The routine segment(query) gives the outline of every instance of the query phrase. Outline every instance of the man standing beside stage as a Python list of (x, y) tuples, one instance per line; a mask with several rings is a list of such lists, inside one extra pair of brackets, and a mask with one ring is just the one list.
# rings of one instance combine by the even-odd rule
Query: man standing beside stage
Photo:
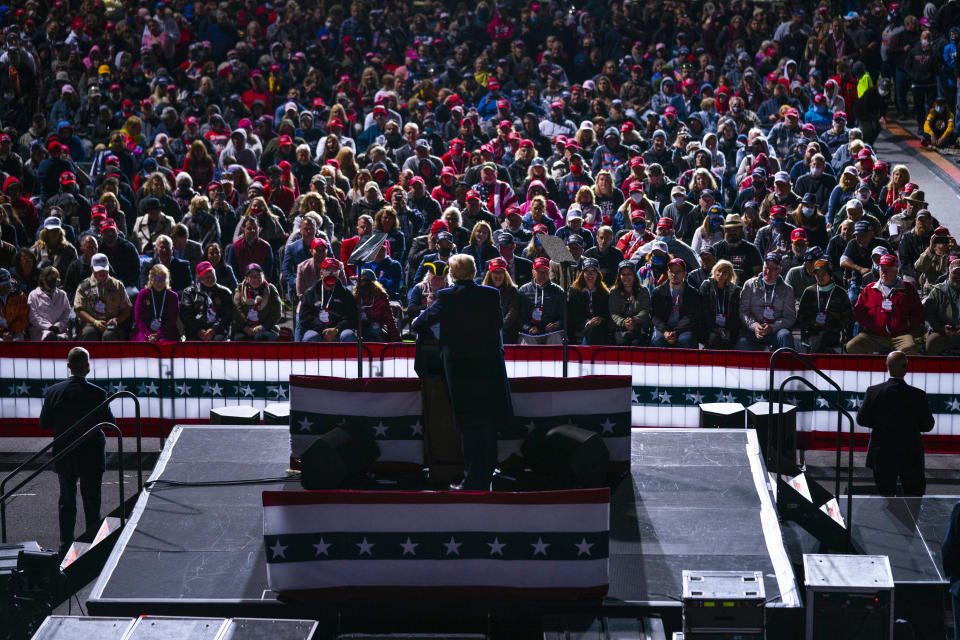
[(880, 384), (869, 387), (857, 415), (857, 423), (872, 430), (868, 448), (866, 466), (872, 469), (879, 493), (883, 495), (895, 495), (898, 476), (904, 493), (909, 496), (922, 496), (925, 488), (924, 453), (921, 433), (932, 431), (935, 422), (924, 390), (908, 385), (904, 380), (907, 370), (907, 356), (901, 351), (893, 351), (887, 356), (886, 365), (891, 379)]
[[(55, 469), (59, 477), (60, 492), (59, 505), (60, 544), (59, 549), (61, 557), (65, 555), (74, 539), (77, 484), (79, 479), (85, 519), (85, 531), (100, 523), (101, 480), (105, 467), (105, 438), (101, 431), (90, 436), (69, 455), (56, 463)], [(90, 369), (89, 352), (81, 347), (75, 347), (68, 353), (67, 364), (71, 377), (50, 387), (46, 392), (39, 420), (41, 428), (54, 431), (56, 438), (67, 432), (78, 421), (104, 401), (107, 395), (104, 389), (89, 382), (85, 378)], [(71, 431), (75, 435), (54, 447), (54, 455), (65, 449), (88, 429), (102, 422), (116, 422), (109, 408), (105, 406)]]
[(513, 414), (509, 385), (506, 374), (501, 334), (503, 322), (499, 290), (475, 283), (476, 266), (471, 255), (458, 253), (449, 259), (449, 277), (454, 285), (436, 292), (434, 301), (411, 325), (417, 333), (428, 331), (432, 325), (439, 324), (439, 338), (442, 364), (455, 425), (461, 433), (465, 471), (462, 485), (450, 487), (484, 491), (488, 490), (497, 461), (497, 430), (500, 425), (509, 424)]

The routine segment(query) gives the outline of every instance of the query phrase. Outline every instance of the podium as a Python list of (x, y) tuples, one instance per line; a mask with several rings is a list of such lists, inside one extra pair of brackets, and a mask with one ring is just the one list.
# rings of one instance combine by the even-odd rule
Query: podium
[(459, 482), (463, 475), (463, 462), (461, 437), (454, 424), (450, 400), (441, 362), (439, 345), (437, 341), (420, 338), (417, 343), (415, 359), (415, 370), (420, 378), (422, 391), (424, 427), (424, 465), (429, 471), (429, 476), (431, 480), (443, 485)]
[[(747, 409), (747, 427), (756, 430), (761, 452), (766, 462), (768, 470), (775, 471), (778, 467), (775, 435), (777, 431), (779, 416), (779, 403), (773, 403), (773, 413), (769, 414), (769, 404), (765, 402), (759, 402), (751, 405)], [(780, 442), (780, 453), (781, 461), (786, 463), (785, 469), (790, 469), (795, 465), (796, 455), (796, 433), (797, 407), (789, 404), (783, 404), (783, 429)]]

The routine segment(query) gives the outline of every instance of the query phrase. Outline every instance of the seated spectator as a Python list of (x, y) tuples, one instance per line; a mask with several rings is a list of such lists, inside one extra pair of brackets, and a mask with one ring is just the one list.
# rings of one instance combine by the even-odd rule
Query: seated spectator
[(742, 282), (752, 278), (760, 272), (763, 264), (763, 259), (756, 246), (745, 238), (744, 223), (740, 215), (734, 214), (728, 214), (723, 225), (724, 239), (714, 245), (714, 250), (717, 260), (727, 260), (733, 263), (738, 282)]
[[(39, 277), (39, 270), (36, 266), (37, 262), (36, 256), (30, 248), (22, 247), (16, 254), (15, 264), (9, 271), (15, 289), (27, 295), (38, 285)], [(14, 245), (9, 245), (12, 249)]]
[(236, 277), (231, 267), (227, 263), (222, 260), (222, 253), (219, 243), (211, 243), (206, 250), (206, 259), (214, 268), (216, 274), (217, 282), (224, 286), (232, 292), (235, 291), (238, 285)]
[(135, 246), (121, 234), (115, 221), (111, 219), (105, 219), (100, 225), (100, 236), (99, 251), (107, 256), (117, 277), (126, 287), (128, 295), (132, 298), (136, 296), (138, 289), (140, 274), (140, 264), (139, 255)]
[(582, 265), (582, 269), (570, 289), (568, 296), (568, 323), (570, 339), (574, 344), (595, 345), (608, 344), (610, 331), (609, 291), (599, 275), (599, 262), (591, 258), (584, 258)]
[(597, 244), (584, 252), (584, 258), (593, 258), (598, 261), (600, 273), (605, 284), (609, 287), (613, 286), (617, 278), (619, 265), (624, 259), (623, 253), (613, 245), (614, 231), (610, 226), (604, 225), (597, 230), (596, 236)]
[(623, 260), (619, 265), (616, 279), (610, 292), (609, 307), (614, 340), (617, 345), (628, 346), (648, 346), (652, 327), (650, 294), (647, 288), (640, 283), (635, 271), (636, 267), (631, 260)]
[(387, 242), (383, 242), (372, 260), (363, 264), (362, 269), (371, 271), (375, 274), (377, 282), (382, 286), (391, 300), (400, 300), (400, 288), (402, 281), (402, 268), (400, 263), (389, 255)]
[(160, 342), (178, 342), (181, 338), (178, 325), (179, 311), (179, 296), (169, 288), (170, 272), (164, 264), (154, 264), (148, 272), (148, 286), (141, 291), (137, 297), (134, 310), (134, 321), (135, 331), (133, 341)]
[(353, 252), (359, 244), (371, 236), (373, 232), (373, 219), (370, 215), (363, 214), (358, 218), (356, 223), (357, 235), (341, 240), (340, 260), (345, 266), (348, 276), (352, 277), (356, 276), (357, 266), (349, 263), (349, 259)]
[(189, 232), (186, 226), (181, 223), (177, 223), (174, 227), (171, 237), (173, 244), (173, 256), (189, 263), (191, 271), (195, 270), (197, 265), (204, 260), (204, 250), (200, 243), (194, 240), (189, 239)]
[(261, 266), (264, 274), (272, 274), (274, 266), (274, 254), (273, 249), (269, 242), (261, 236), (261, 224), (255, 216), (247, 215), (242, 218), (239, 224), (241, 235), (227, 249), (225, 260), (235, 274), (245, 273), (247, 264), (256, 264)]
[(816, 246), (825, 250), (830, 237), (826, 228), (826, 221), (817, 204), (813, 194), (809, 193), (803, 196), (800, 203), (793, 212), (790, 221), (797, 229), (802, 229), (806, 232), (809, 247)]
[[(405, 258), (406, 250), (406, 239), (399, 225), (398, 212), (391, 206), (387, 206), (380, 210), (376, 215), (374, 221), (374, 231), (380, 233), (385, 233), (387, 237), (389, 256), (399, 263)], [(418, 224), (415, 230), (419, 232), (419, 224)]]
[(863, 278), (871, 272), (873, 266), (871, 256), (874, 248), (880, 246), (890, 252), (892, 248), (885, 240), (875, 237), (874, 227), (866, 220), (859, 220), (853, 224), (854, 238), (848, 242), (840, 259), (840, 266), (848, 270), (851, 275), (848, 296), (852, 303), (856, 301), (863, 287)]
[(340, 281), (341, 264), (336, 260), (331, 258), (325, 258), (321, 264), (319, 280), (303, 293), (299, 316), (303, 342), (355, 342), (358, 318), (356, 302)]
[(14, 288), (9, 271), (4, 268), (0, 268), (0, 341), (6, 342), (23, 340), (26, 335), (29, 317), (29, 309), (27, 296)]
[(222, 341), (230, 339), (233, 314), (233, 292), (218, 283), (215, 268), (207, 261), (202, 261), (196, 267), (197, 283), (189, 286), (181, 293), (179, 314), (184, 331), (184, 336), (187, 341)]
[(804, 260), (804, 256), (809, 246), (807, 234), (805, 230), (801, 228), (795, 228), (790, 235), (790, 244), (789, 249), (786, 253), (782, 254), (781, 270), (783, 274), (788, 274), (790, 270), (797, 266), (803, 265)]
[(667, 281), (655, 288), (651, 296), (651, 316), (654, 329), (650, 346), (661, 347), (697, 348), (697, 336), (701, 306), (699, 292), (686, 282), (687, 271), (685, 262), (679, 258), (672, 258), (667, 265)]
[(701, 248), (711, 246), (724, 239), (723, 228), (725, 215), (722, 207), (718, 205), (712, 205), (702, 220), (702, 224), (693, 232), (693, 238), (691, 246), (694, 251), (699, 254)]
[(30, 339), (34, 341), (53, 341), (69, 339), (68, 329), (71, 312), (71, 304), (65, 291), (59, 287), (59, 274), (55, 267), (50, 266), (44, 269), (40, 276), (40, 285), (28, 295)]
[(434, 301), (436, 292), (448, 285), (446, 275), (448, 271), (448, 266), (444, 261), (424, 263), (425, 275), (422, 280), (407, 290), (407, 317), (415, 318)]
[(161, 204), (158, 198), (150, 196), (144, 199), (140, 204), (141, 216), (136, 219), (132, 231), (132, 240), (141, 254), (152, 254), (154, 241), (161, 236), (168, 236), (172, 233), (175, 220), (162, 212)]
[(237, 288), (233, 297), (233, 340), (276, 341), (279, 336), (277, 324), (280, 322), (282, 309), (278, 291), (274, 285), (266, 280), (263, 268), (258, 264), (252, 263), (246, 267), (244, 279)]
[(833, 281), (829, 262), (823, 259), (817, 259), (813, 264), (812, 269), (816, 282), (803, 290), (799, 300), (797, 316), (797, 323), (802, 335), (809, 343), (809, 351), (813, 353), (829, 353), (840, 347), (842, 334), (853, 320), (853, 310), (845, 291)]
[(957, 137), (955, 126), (954, 115), (945, 99), (938, 97), (933, 101), (932, 106), (927, 114), (922, 127), (922, 140), (925, 145), (929, 145), (935, 148), (947, 148), (955, 143)]
[(299, 297), (296, 286), (298, 266), (310, 258), (312, 243), (318, 235), (318, 227), (315, 217), (309, 213), (299, 217), (300, 237), (285, 246), (281, 269), (281, 282), (286, 292), (286, 298), (290, 303), (295, 305)]
[(947, 272), (948, 261), (960, 251), (957, 246), (955, 241), (946, 227), (941, 226), (935, 229), (930, 239), (930, 244), (915, 262), (914, 267), (919, 276), (918, 283), (918, 288), (923, 295), (927, 294), (932, 288), (934, 283), (940, 280)]
[[(674, 235), (674, 221), (667, 217), (662, 217), (658, 220), (656, 232), (657, 240), (667, 245), (667, 250), (671, 256), (684, 260), (686, 268), (685, 271), (689, 271), (697, 268), (699, 264), (697, 256), (690, 246), (679, 239)], [(646, 254), (649, 249), (653, 246), (652, 243), (646, 243), (640, 249), (640, 254)]]
[(791, 234), (795, 227), (787, 222), (787, 208), (782, 205), (772, 205), (770, 209), (770, 223), (759, 230), (754, 243), (762, 256), (775, 251), (782, 257), (789, 252)]
[(572, 208), (568, 210), (566, 218), (566, 225), (557, 230), (555, 235), (566, 242), (571, 235), (577, 235), (581, 240), (581, 244), (585, 250), (595, 245), (593, 235), (583, 225), (583, 213), (578, 209)]
[(197, 195), (192, 198), (188, 206), (188, 212), (181, 221), (187, 227), (190, 239), (198, 242), (205, 251), (211, 242), (221, 242), (221, 228), (218, 220), (211, 212), (211, 203), (207, 196)]
[(154, 242), (154, 257), (149, 261), (142, 264), (140, 270), (140, 281), (141, 289), (150, 288), (150, 269), (159, 264), (167, 268), (169, 278), (168, 287), (172, 290), (179, 293), (193, 282), (193, 274), (188, 262), (173, 256), (173, 246), (172, 239), (167, 236), (158, 236)]
[(800, 297), (807, 288), (816, 284), (817, 280), (814, 274), (814, 263), (823, 258), (823, 253), (818, 247), (813, 247), (806, 250), (803, 255), (803, 260), (802, 264), (791, 267), (784, 278), (786, 283), (791, 287), (794, 293), (795, 299), (799, 301)]
[(109, 276), (110, 262), (105, 254), (97, 254), (91, 258), (92, 276), (80, 283), (74, 297), (73, 306), (80, 327), (79, 338), (83, 341), (121, 341), (127, 339), (126, 323), (133, 309), (130, 299), (122, 282), (115, 278)]
[(90, 260), (94, 254), (99, 253), (99, 244), (96, 236), (90, 234), (82, 237), (80, 241), (80, 250), (78, 255), (78, 259), (73, 261), (68, 268), (66, 273), (63, 278), (63, 286), (67, 295), (71, 298), (75, 295), (76, 289), (80, 282), (91, 275)]
[(36, 260), (36, 269), (41, 270), (48, 266), (55, 266), (59, 273), (65, 273), (73, 261), (77, 259), (77, 252), (75, 248), (68, 240), (63, 232), (62, 223), (58, 218), (52, 216), (45, 219), (43, 226), (39, 233), (39, 237), (33, 249)]
[(794, 341), (791, 331), (796, 319), (795, 297), (792, 290), (780, 277), (781, 270), (780, 266), (781, 260), (779, 254), (772, 252), (765, 256), (761, 275), (752, 278), (745, 283), (742, 290), (740, 304), (741, 334), (736, 346), (737, 350), (762, 350), (766, 347), (776, 348), (785, 347), (794, 348)]
[(948, 269), (948, 279), (943, 282), (933, 285), (928, 295), (923, 301), (924, 314), (930, 329), (926, 339), (926, 355), (940, 355), (947, 351), (955, 352), (960, 350), (960, 259), (955, 259), (950, 262)]
[[(503, 230), (495, 232), (495, 244), (500, 258), (503, 259), (507, 267), (507, 273), (511, 276), (511, 280), (519, 287), (531, 281), (532, 277), (532, 261), (515, 254), (515, 236), (508, 231)], [(485, 271), (488, 266), (484, 265), (483, 270)]]
[(930, 247), (933, 230), (932, 218), (928, 210), (924, 209), (917, 212), (913, 228), (901, 234), (897, 253), (901, 266), (901, 277), (916, 285), (920, 276), (914, 265), (923, 253)]
[[(361, 270), (358, 284), (354, 290), (354, 295), (359, 304), (361, 324), (364, 340), (379, 342), (396, 342), (400, 340), (400, 335), (391, 309), (389, 297), (385, 288), (378, 280), (377, 274), (365, 265)], [(386, 254), (386, 246), (382, 246), (380, 251)], [(399, 280), (399, 263), (393, 261), (398, 267), (397, 275)]]
[(458, 252), (469, 254), (473, 259), (478, 271), (491, 259), (498, 257), (499, 253), (493, 242), (493, 231), (490, 225), (484, 221), (480, 221), (475, 224), (469, 238), (469, 244)]
[(524, 297), (523, 318), (519, 337), (521, 344), (559, 344), (561, 340), (561, 333), (564, 329), (563, 322), (563, 309), (565, 293), (562, 288), (550, 280), (551, 261), (545, 257), (538, 257), (533, 262), (533, 280), (519, 289), (520, 294)]
[(924, 320), (922, 303), (914, 286), (900, 277), (898, 259), (892, 253), (880, 257), (880, 280), (863, 288), (854, 306), (854, 317), (861, 327), (860, 333), (846, 344), (847, 353), (861, 354), (899, 350), (909, 355), (917, 353)]
[(693, 287), (699, 291), (700, 286), (704, 281), (709, 279), (713, 268), (717, 260), (712, 246), (702, 246), (698, 252), (699, 264), (698, 268), (688, 273), (687, 280)]
[(493, 258), (488, 262), (486, 272), (482, 284), (493, 287), (499, 290), (501, 307), (503, 318), (502, 336), (504, 344), (513, 344), (517, 343), (524, 308), (523, 299), (516, 284), (511, 277), (505, 257)]
[(655, 237), (647, 228), (644, 214), (642, 210), (637, 210), (631, 213), (631, 221), (632, 229), (619, 238), (616, 248), (621, 251), (625, 258), (629, 259), (633, 257), (643, 245), (655, 239)]
[(700, 285), (699, 292), (702, 305), (702, 341), (707, 349), (730, 349), (734, 347), (739, 337), (741, 323), (739, 310), (741, 294), (741, 289), (737, 282), (737, 274), (731, 262), (722, 259), (714, 264), (709, 278)]

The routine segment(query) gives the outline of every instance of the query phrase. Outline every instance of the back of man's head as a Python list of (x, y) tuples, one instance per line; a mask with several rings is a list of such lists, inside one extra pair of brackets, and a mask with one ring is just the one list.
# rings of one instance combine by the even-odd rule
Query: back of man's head
[(907, 356), (901, 351), (893, 351), (888, 354), (886, 361), (886, 365), (890, 376), (894, 378), (902, 378), (906, 375), (908, 367), (907, 362)]
[(82, 347), (75, 347), (70, 350), (67, 359), (68, 368), (73, 375), (82, 376), (86, 376), (90, 369), (89, 362), (90, 356), (88, 351)]

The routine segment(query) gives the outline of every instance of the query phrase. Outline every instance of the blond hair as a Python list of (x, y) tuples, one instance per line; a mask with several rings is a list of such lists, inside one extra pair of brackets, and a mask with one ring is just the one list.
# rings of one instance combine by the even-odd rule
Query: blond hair
[(464, 280), (473, 280), (476, 274), (476, 266), (473, 257), (468, 254), (455, 254), (450, 257), (448, 261), (449, 269), (448, 278), (451, 283)]

